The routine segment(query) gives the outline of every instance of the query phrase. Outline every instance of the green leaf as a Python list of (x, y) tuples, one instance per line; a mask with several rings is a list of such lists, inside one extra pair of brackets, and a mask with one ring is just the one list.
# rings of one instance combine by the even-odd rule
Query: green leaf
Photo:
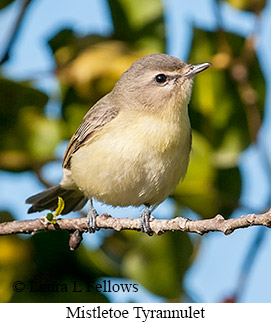
[(56, 217), (61, 214), (61, 213), (63, 210), (65, 206), (64, 199), (63, 201), (62, 197), (58, 196), (58, 204), (54, 214), (54, 217)]
[(133, 47), (149, 49), (150, 53), (157, 52), (161, 52), (165, 51), (165, 38), (164, 21), (162, 1), (160, 0), (151, 0), (147, 1), (141, 0), (136, 1), (130, 0), (108, 0), (111, 12), (114, 28), (114, 39), (122, 40), (128, 43)]
[(251, 11), (257, 14), (258, 14), (265, 8), (267, 1), (265, 0), (227, 0), (230, 4), (232, 6), (240, 10)]
[(128, 251), (123, 260), (123, 271), (125, 276), (137, 281), (150, 291), (158, 295), (171, 299), (179, 299), (182, 294), (182, 283), (184, 275), (190, 264), (193, 247), (191, 241), (186, 233), (174, 232), (168, 232), (161, 236), (154, 236), (150, 237), (142, 234), (135, 244)]
[(1, 0), (0, 3), (0, 10), (4, 8), (13, 2), (15, 0)]
[(35, 107), (26, 107), (20, 110), (20, 123), (23, 128), (21, 129), (22, 133), (22, 138), (25, 142), (24, 145), (25, 145), (24, 149), (37, 161), (46, 161), (54, 157), (54, 150), (57, 145), (62, 138), (62, 123), (55, 119), (51, 119), (47, 118), (44, 114), (39, 113)]
[(216, 171), (212, 163), (212, 147), (206, 138), (199, 133), (193, 131), (193, 146), (187, 173), (183, 181), (179, 183), (179, 184), (175, 190), (173, 196), (180, 205), (188, 207), (203, 217), (210, 217), (210, 215), (217, 213), (219, 209), (218, 206), (217, 192), (215, 186)]
[(33, 107), (41, 113), (43, 110), (48, 100), (47, 94), (33, 88), (29, 85), (12, 81), (6, 79), (0, 78), (0, 89), (1, 87), (0, 96), (0, 134), (1, 138), (0, 145), (0, 150), (4, 148), (10, 148), (14, 142), (21, 144), (21, 137), (17, 134), (23, 129), (15, 129), (20, 121), (20, 109), (24, 107)]
[(48, 221), (49, 221), (54, 224), (56, 223), (56, 220), (54, 218), (61, 214), (61, 213), (63, 210), (65, 206), (65, 203), (63, 199), (61, 198), (63, 197), (58, 196), (58, 202), (57, 207), (54, 213), (54, 214), (50, 212), (51, 213), (47, 213), (46, 217)]
[[(45, 120), (44, 109), (48, 99), (47, 95), (40, 91), (33, 88), (29, 85), (25, 83), (20, 83), (5, 79), (0, 79), (0, 85), (1, 89), (0, 94), (0, 134), (1, 138), (0, 145), (0, 168), (12, 171), (19, 171), (31, 168), (34, 162), (32, 154), (30, 151), (31, 141), (28, 130), (30, 127), (36, 132), (42, 131), (42, 128), (38, 122), (32, 117), (28, 118), (30, 110), (31, 113), (39, 116), (39, 120)], [(53, 149), (48, 147), (40, 140), (36, 149)], [(44, 138), (48, 141), (48, 133)], [(43, 156), (47, 159), (49, 155)], [(50, 152), (52, 155), (52, 150)]]
[(53, 213), (47, 213), (46, 217), (48, 221), (52, 221), (54, 216)]
[(127, 40), (131, 39), (133, 32), (132, 28), (129, 21), (127, 14), (120, 1), (118, 0), (108, 0), (108, 2), (110, 9), (110, 14), (111, 12), (114, 28), (114, 34), (117, 39)]

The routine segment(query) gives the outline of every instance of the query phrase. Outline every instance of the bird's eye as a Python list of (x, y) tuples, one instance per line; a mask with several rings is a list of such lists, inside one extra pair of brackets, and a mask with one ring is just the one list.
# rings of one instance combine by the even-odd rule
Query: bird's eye
[(166, 82), (167, 80), (167, 76), (164, 74), (159, 74), (155, 76), (155, 81), (160, 84), (162, 84)]

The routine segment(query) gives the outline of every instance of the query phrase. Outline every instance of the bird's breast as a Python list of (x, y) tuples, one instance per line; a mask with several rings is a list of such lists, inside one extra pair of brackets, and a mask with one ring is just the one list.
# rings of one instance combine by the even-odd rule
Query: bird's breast
[(185, 174), (187, 169), (191, 144), (189, 116), (184, 119), (172, 120), (172, 118), (161, 118), (161, 116), (134, 112), (123, 116), (121, 111), (118, 116), (104, 127), (97, 135), (94, 140), (79, 149), (72, 158), (71, 165), (71, 170), (74, 181), (79, 188), (89, 197), (95, 197), (102, 202), (116, 206), (140, 205), (145, 203), (154, 204), (159, 204), (174, 190), (179, 181)]

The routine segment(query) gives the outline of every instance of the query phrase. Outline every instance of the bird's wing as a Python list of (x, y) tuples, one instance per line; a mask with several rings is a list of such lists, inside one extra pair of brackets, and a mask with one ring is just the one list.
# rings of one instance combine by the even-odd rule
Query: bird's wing
[(98, 132), (102, 129), (104, 125), (108, 123), (118, 115), (119, 109), (109, 104), (105, 97), (99, 101), (88, 111), (79, 127), (72, 137), (66, 149), (63, 159), (63, 168), (70, 168), (70, 161), (72, 156), (80, 147), (84, 145)]

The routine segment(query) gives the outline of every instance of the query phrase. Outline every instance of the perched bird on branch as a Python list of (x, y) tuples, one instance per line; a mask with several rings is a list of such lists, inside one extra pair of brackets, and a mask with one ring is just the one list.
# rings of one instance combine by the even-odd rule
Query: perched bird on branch
[(149, 220), (152, 209), (163, 201), (172, 193), (179, 182), (186, 175), (191, 147), (191, 129), (188, 110), (194, 76), (209, 67), (211, 63), (205, 63), (193, 65), (185, 63), (180, 59), (164, 54), (152, 54), (136, 61), (122, 75), (110, 93), (101, 98), (86, 114), (81, 124), (69, 142), (63, 160), (63, 178), (59, 184), (50, 188), (27, 199), (26, 203), (32, 204), (27, 213), (39, 211), (46, 209), (56, 210), (59, 195), (64, 200), (65, 204), (62, 214), (79, 210), (90, 200), (88, 215), (89, 231), (94, 232), (96, 228), (96, 218), (97, 214), (92, 203), (93, 198), (113, 206), (139, 206), (144, 204), (145, 208), (140, 217), (141, 227), (144, 232), (151, 234)]

